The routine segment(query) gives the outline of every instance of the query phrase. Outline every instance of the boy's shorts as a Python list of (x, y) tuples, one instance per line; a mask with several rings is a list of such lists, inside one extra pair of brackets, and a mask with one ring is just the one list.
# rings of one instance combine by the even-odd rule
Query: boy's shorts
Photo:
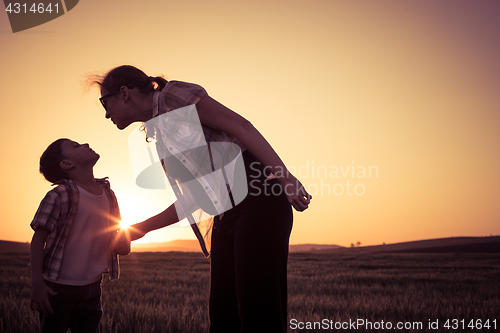
[(66, 333), (69, 327), (72, 333), (92, 333), (99, 332), (99, 323), (102, 316), (101, 299), (101, 286), (102, 276), (101, 279), (91, 284), (82, 286), (75, 286), (59, 284), (48, 281), (44, 283), (58, 294), (50, 297), (50, 304), (54, 313), (48, 316), (40, 315), (40, 332), (62, 333)]

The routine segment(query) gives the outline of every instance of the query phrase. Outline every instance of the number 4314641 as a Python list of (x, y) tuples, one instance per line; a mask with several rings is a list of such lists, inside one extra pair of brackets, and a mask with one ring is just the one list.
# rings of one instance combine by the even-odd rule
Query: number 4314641
[(51, 2), (46, 6), (42, 3), (37, 4), (33, 3), (29, 9), (27, 4), (15, 3), (9, 3), (6, 8), (6, 12), (11, 13), (17, 14), (22, 13), (26, 14), (27, 13), (41, 14), (45, 12), (52, 13), (53, 11), (58, 14), (59, 10), (59, 3), (55, 3), (53, 7)]
[(455, 330), (460, 329), (464, 329), (467, 327), (472, 329), (476, 329), (480, 330), (484, 328), (489, 330), (491, 328), (495, 330), (497, 329), (497, 321), (496, 319), (491, 321), (491, 324), (489, 319), (485, 321), (479, 320), (481, 319), (475, 320), (470, 320), (468, 323), (467, 321), (462, 319), (462, 320), (455, 319), (451, 320), (448, 319), (443, 326), (444, 327), (448, 329), (452, 329)]

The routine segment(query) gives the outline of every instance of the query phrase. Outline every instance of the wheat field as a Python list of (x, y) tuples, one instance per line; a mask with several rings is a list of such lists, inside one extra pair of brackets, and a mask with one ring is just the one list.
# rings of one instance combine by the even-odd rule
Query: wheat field
[[(289, 257), (289, 279), (288, 326), (290, 332), (324, 332), (328, 331), (363, 332), (493, 332), (500, 330), (500, 254), (346, 254), (324, 253), (291, 253)], [(120, 258), (121, 270), (120, 280), (111, 282), (105, 276), (102, 297), (104, 314), (101, 323), (101, 332), (208, 332), (208, 299), (210, 262), (200, 253), (164, 252), (160, 253), (134, 253)], [(0, 332), (37, 332), (38, 316), (29, 310), (30, 285), (27, 253), (0, 254)]]

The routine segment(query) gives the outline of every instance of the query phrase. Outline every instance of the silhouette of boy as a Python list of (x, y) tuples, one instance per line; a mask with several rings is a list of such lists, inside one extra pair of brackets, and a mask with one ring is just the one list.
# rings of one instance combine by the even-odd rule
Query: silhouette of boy
[(60, 139), (50, 144), (40, 158), (40, 171), (47, 180), (58, 186), (48, 192), (40, 204), (31, 225), (34, 230), (30, 251), (30, 259), (32, 288), (30, 308), (40, 312), (40, 332), (67, 332), (68, 327), (73, 332), (98, 332), (102, 314), (101, 301), (101, 284), (103, 272), (109, 272), (111, 281), (119, 278), (118, 255), (127, 255), (130, 251), (130, 242), (119, 229), (120, 213), (116, 198), (107, 179), (94, 179), (93, 168), (100, 156), (90, 148), (88, 144), (82, 144), (66, 139)]

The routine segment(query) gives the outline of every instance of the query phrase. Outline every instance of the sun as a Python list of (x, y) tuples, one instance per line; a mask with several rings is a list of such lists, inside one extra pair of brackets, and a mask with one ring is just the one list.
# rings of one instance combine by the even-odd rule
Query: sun
[(142, 209), (143, 205), (138, 199), (129, 193), (123, 193), (121, 194), (117, 194), (120, 210), (121, 217), (120, 226), (123, 229), (128, 229), (131, 225), (142, 222), (149, 217), (147, 212)]
[(136, 223), (140, 222), (140, 221), (122, 217), (122, 220), (120, 222), (120, 228), (123, 229), (127, 229), (132, 225)]

